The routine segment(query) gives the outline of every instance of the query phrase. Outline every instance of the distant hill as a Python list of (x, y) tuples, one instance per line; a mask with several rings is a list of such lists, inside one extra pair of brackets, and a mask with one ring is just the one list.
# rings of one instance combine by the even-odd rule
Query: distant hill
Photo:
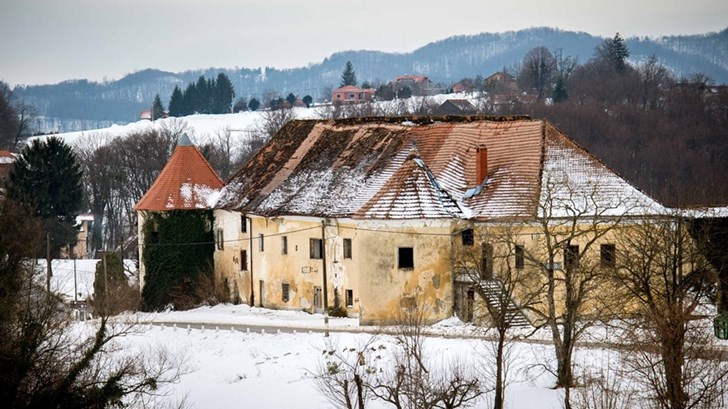
[[(266, 92), (276, 92), (284, 96), (289, 92), (302, 96), (308, 94), (318, 99), (324, 95), (323, 88), (338, 85), (342, 69), (348, 59), (353, 63), (359, 80), (386, 82), (400, 74), (426, 74), (434, 81), (448, 85), (464, 77), (485, 76), (519, 62), (531, 48), (543, 45), (551, 50), (562, 49), (564, 55), (577, 56), (581, 63), (593, 57), (595, 47), (604, 39), (581, 32), (573, 32), (547, 28), (535, 28), (511, 32), (456, 36), (428, 44), (409, 53), (387, 53), (375, 51), (346, 51), (336, 53), (316, 64), (294, 69), (256, 68), (215, 68), (174, 73), (148, 69), (131, 74), (115, 81), (96, 83), (85, 80), (72, 80), (53, 85), (25, 86), (14, 89), (18, 96), (37, 106), (44, 117), (41, 124), (44, 130), (71, 131), (108, 126), (112, 123), (124, 123), (137, 120), (140, 112), (150, 106), (155, 94), (159, 93), (165, 105), (175, 84), (183, 88), (201, 75), (212, 77), (221, 71), (227, 74), (235, 86), (236, 96), (261, 98)], [(728, 83), (728, 28), (718, 33), (686, 36), (669, 36), (656, 39), (634, 38), (626, 40), (631, 52), (630, 61), (634, 63), (645, 61), (654, 53), (662, 63), (680, 77), (702, 72), (718, 83)]]

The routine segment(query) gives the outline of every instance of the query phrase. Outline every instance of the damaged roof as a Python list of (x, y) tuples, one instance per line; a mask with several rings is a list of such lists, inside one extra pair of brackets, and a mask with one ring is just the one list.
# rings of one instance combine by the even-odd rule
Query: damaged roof
[(190, 141), (184, 134), (171, 157), (150, 188), (135, 206), (135, 210), (158, 211), (208, 209), (213, 206), (223, 185), (222, 180), (194, 145)]
[[(442, 116), (436, 117), (366, 118), (334, 120), (303, 120), (290, 122), (231, 178), (223, 190), (215, 207), (270, 217), (288, 215), (366, 219), (415, 219), (460, 218), (480, 220), (533, 217), (539, 210), (537, 204), (548, 184), (541, 179), (571, 180), (578, 190), (589, 191), (595, 181), (604, 183), (603, 197), (608, 200), (614, 197), (633, 196), (657, 206), (654, 201), (629, 184), (546, 121), (520, 116), (496, 117), (470, 116)], [(479, 147), (487, 149), (487, 176), (479, 181), (476, 156)]]

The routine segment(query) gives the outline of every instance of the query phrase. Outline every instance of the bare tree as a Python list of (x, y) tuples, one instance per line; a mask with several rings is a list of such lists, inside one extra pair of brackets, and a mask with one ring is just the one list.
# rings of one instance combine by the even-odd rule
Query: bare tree
[(645, 219), (623, 235), (618, 254), (615, 277), (622, 291), (620, 295), (627, 310), (633, 310), (633, 318), (625, 323), (625, 333), (634, 346), (625, 361), (648, 391), (648, 398), (656, 408), (672, 409), (717, 407), (723, 400), (728, 372), (727, 353), (715, 344), (705, 320), (701, 320), (697, 309), (707, 301), (706, 292), (717, 280), (705, 256), (706, 236), (703, 231), (692, 229), (691, 222), (678, 215), (666, 215), (665, 217)]
[[(425, 347), (424, 319), (423, 308), (416, 307), (403, 312), (392, 343), (387, 342), (383, 336), (378, 335), (355, 347), (337, 347), (327, 343), (319, 368), (312, 374), (318, 390), (338, 407), (363, 409), (367, 401), (376, 399), (386, 402), (399, 409), (439, 408), (450, 409), (472, 406), (483, 393), (480, 382), (472, 366), (456, 359), (440, 359)], [(387, 344), (394, 344), (394, 348), (388, 348)]]
[(527, 53), (523, 60), (518, 80), (522, 87), (528, 89), (534, 89), (537, 93), (539, 100), (543, 98), (546, 92), (552, 84), (556, 70), (556, 60), (550, 51), (545, 46), (540, 46), (532, 49)]
[(317, 371), (312, 374), (317, 388), (330, 402), (338, 407), (344, 407), (348, 409), (365, 409), (367, 400), (372, 396), (369, 388), (370, 380), (377, 371), (380, 364), (382, 345), (377, 345), (377, 337), (373, 336), (356, 347), (339, 347), (330, 342), (327, 343), (326, 348), (323, 352), (323, 358)]
[(455, 242), (454, 263), (457, 276), (456, 280), (459, 315), (467, 321), (481, 322), (485, 325), (484, 336), (495, 333), (495, 339), (488, 351), (492, 354), (494, 368), (485, 367), (486, 379), (494, 380), (493, 388), (494, 394), (493, 409), (500, 409), (504, 408), (505, 392), (508, 383), (509, 353), (511, 343), (513, 339), (512, 330), (517, 327), (531, 327), (530, 322), (523, 309), (533, 308), (538, 293), (534, 291), (524, 292), (522, 288), (532, 288), (539, 285), (528, 270), (514, 268), (514, 247), (506, 243), (517, 242), (515, 230), (507, 226), (497, 228), (476, 230), (472, 228), (467, 228), (460, 231), (460, 243)]
[(39, 245), (39, 225), (30, 217), (16, 219), (23, 211), (8, 200), (0, 199), (0, 228), (14, 227), (24, 235), (4, 235), (0, 243), (1, 276), (0, 285), (0, 299), (3, 315), (0, 331), (3, 341), (0, 347), (0, 395), (7, 406), (14, 408), (34, 408), (45, 407), (64, 408), (124, 406), (139, 406), (150, 398), (165, 393), (164, 385), (177, 380), (184, 370), (179, 357), (175, 358), (163, 351), (136, 351), (123, 356), (121, 346), (118, 342), (121, 338), (136, 331), (136, 323), (102, 316), (97, 320), (97, 326), (90, 331), (81, 331), (73, 326), (69, 311), (57, 296), (36, 285), (33, 269), (27, 258), (33, 248)]
[(276, 110), (270, 110), (262, 111), (262, 121), (257, 126), (257, 133), (265, 139), (266, 141), (274, 136), (287, 123), (296, 118), (293, 109), (278, 109)]
[(426, 307), (419, 306), (403, 311), (395, 338), (398, 347), (393, 356), (393, 365), (377, 373), (370, 387), (374, 396), (391, 404), (397, 408), (453, 408), (472, 406), (484, 392), (480, 381), (470, 366), (466, 366), (462, 361), (452, 360), (447, 363), (439, 362), (425, 349), (424, 319)]
[(27, 140), (33, 134), (32, 125), (38, 115), (38, 111), (36, 107), (21, 100), (14, 103), (17, 117), (17, 128), (14, 143), (14, 148), (18, 148), (23, 141)]
[[(557, 365), (555, 372), (556, 386), (565, 388), (565, 408), (570, 409), (570, 389), (574, 384), (572, 360), (576, 343), (588, 328), (603, 317), (609, 309), (608, 300), (600, 295), (609, 272), (602, 264), (605, 238), (620, 226), (625, 216), (631, 212), (637, 202), (615, 194), (606, 198), (598, 181), (581, 183), (565, 175), (549, 172), (545, 174), (534, 219), (522, 222), (510, 243), (514, 250), (514, 268), (519, 269), (529, 269), (539, 275), (541, 285), (531, 285), (540, 295), (540, 304), (531, 309), (532, 313), (550, 329)], [(523, 237), (531, 238), (528, 242)]]

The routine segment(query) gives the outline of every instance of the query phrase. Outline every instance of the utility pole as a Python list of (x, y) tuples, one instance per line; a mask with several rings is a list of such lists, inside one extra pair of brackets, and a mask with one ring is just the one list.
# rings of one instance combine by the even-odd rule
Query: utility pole
[(69, 253), (73, 259), (74, 282), (74, 301), (78, 301), (77, 281), (77, 277), (76, 262), (75, 254), (69, 252)]
[(106, 259), (107, 255), (107, 251), (104, 251), (103, 256), (104, 283), (104, 300), (102, 304), (104, 310), (104, 314), (108, 314), (107, 307), (109, 302), (108, 291), (108, 282), (107, 265), (107, 261)]
[(326, 234), (325, 230), (326, 226), (326, 221), (325, 218), (322, 222), (322, 249), (323, 275), (323, 295), (324, 315), (325, 333), (325, 337), (329, 337), (329, 326), (328, 303), (327, 276), (326, 249)]

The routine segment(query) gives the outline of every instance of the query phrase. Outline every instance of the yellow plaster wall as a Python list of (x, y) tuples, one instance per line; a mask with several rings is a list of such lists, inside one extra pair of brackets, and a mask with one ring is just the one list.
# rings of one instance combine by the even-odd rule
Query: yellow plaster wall
[[(218, 276), (223, 279), (227, 278), (232, 292), (237, 288), (237, 295), (242, 303), (250, 303), (251, 273), (250, 268), (252, 255), (252, 279), (255, 305), (279, 309), (292, 309), (316, 312), (314, 300), (316, 286), (323, 290), (323, 260), (310, 258), (310, 239), (322, 239), (322, 220), (317, 218), (289, 217), (265, 218), (251, 215), (247, 227), (247, 232), (241, 232), (241, 213), (215, 210), (216, 228), (222, 228), (225, 239), (224, 249), (215, 251), (215, 269)], [(352, 238), (353, 255), (357, 253), (353, 225), (328, 219), (326, 230), (326, 244), (328, 305), (334, 307), (337, 289), (340, 303), (350, 317), (359, 315), (356, 259), (343, 259), (343, 238)], [(354, 290), (354, 305), (348, 309), (345, 305), (346, 289)], [(240, 250), (247, 250), (247, 270), (240, 271)], [(283, 283), (289, 284), (289, 301), (283, 301)], [(283, 254), (283, 235), (287, 238), (287, 254)], [(264, 246), (260, 251), (260, 237), (262, 233)], [(250, 237), (251, 231), (253, 240), (251, 245)], [(263, 293), (261, 298), (261, 279)]]
[[(415, 307), (424, 309), (426, 322), (434, 322), (450, 317), (452, 313), (452, 295), (450, 237), (450, 227), (448, 222), (439, 227), (427, 226), (397, 227), (391, 225), (358, 231), (355, 247), (363, 260), (360, 265), (361, 281), (361, 323), (365, 325), (397, 322), (402, 316), (403, 309)], [(398, 269), (398, 247), (412, 247), (414, 252), (414, 269)]]

